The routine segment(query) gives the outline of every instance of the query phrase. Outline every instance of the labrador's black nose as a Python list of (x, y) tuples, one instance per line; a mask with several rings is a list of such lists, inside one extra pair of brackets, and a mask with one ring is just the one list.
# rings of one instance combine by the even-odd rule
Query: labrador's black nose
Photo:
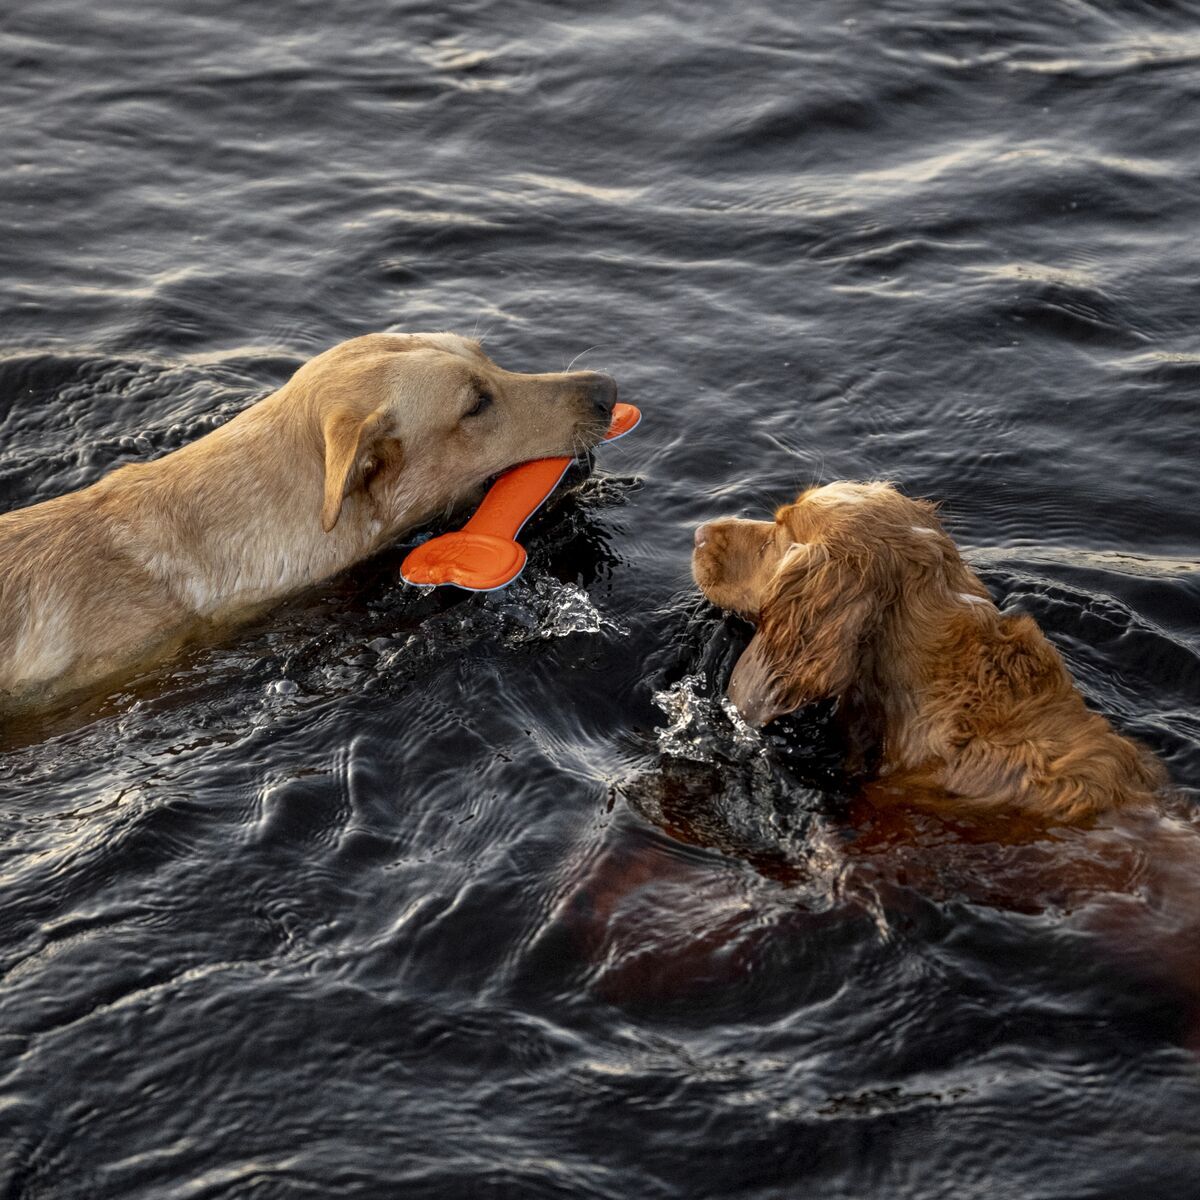
[(582, 382), (585, 394), (599, 415), (606, 420), (610, 418), (617, 399), (618, 389), (615, 381), (610, 375), (588, 372)]

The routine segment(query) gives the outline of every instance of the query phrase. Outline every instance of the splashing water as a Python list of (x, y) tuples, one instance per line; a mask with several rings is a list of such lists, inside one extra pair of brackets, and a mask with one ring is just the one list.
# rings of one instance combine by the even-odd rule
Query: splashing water
[(506, 626), (506, 639), (515, 644), (530, 640), (558, 638), (578, 633), (595, 634), (606, 630), (622, 635), (629, 632), (622, 624), (601, 614), (586, 591), (579, 586), (562, 582), (550, 575), (538, 575), (528, 579), (523, 577), (504, 589), (488, 594), (484, 601), (484, 610), (490, 615), (498, 616)]
[(759, 757), (766, 749), (762, 737), (742, 719), (735, 706), (724, 696), (714, 697), (702, 693), (708, 682), (699, 674), (686, 675), (676, 684), (653, 694), (654, 703), (666, 714), (670, 723), (657, 732), (658, 747), (664, 755), (702, 763), (712, 763), (724, 760), (743, 761)]

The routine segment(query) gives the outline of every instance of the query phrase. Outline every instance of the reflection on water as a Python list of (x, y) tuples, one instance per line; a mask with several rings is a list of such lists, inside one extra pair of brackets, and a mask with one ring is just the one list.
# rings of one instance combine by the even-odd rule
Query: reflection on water
[[(4, 1194), (14, 1197), (569, 1196), (1124, 1196), (1192, 1200), (1199, 1164), (1192, 1119), (1200, 1097), (1196, 791), (1200, 781), (1200, 531), (1193, 495), (1198, 371), (1194, 5), (832, 4), (571, 11), (551, 2), (263, 6), (48, 2), (7, 12), (1, 31), (0, 507), (30, 505), (191, 441), (274, 388), (306, 357), (344, 337), (383, 328), (475, 331), (508, 368), (608, 370), (646, 422), (528, 528), (531, 563), (519, 585), (487, 597), (403, 587), (400, 547), (87, 706), (0, 731), (0, 1091)], [(747, 629), (699, 604), (686, 569), (694, 524), (725, 513), (760, 514), (813, 481), (883, 476), (932, 498), (1001, 606), (1032, 612), (1063, 651), (1089, 702), (1162, 755), (1180, 789), (1168, 816), (1073, 832), (954, 820), (866, 803), (843, 777), (828, 710), (816, 707), (761, 735), (739, 727), (719, 699)]]

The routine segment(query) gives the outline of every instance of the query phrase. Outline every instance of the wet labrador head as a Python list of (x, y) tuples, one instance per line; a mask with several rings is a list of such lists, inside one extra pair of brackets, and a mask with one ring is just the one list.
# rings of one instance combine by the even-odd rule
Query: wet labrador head
[(447, 333), (426, 334), (371, 334), (348, 341), (310, 360), (286, 386), (292, 402), (305, 406), (323, 455), (325, 476), (321, 523), (327, 533), (337, 525), (350, 498), (364, 501), (372, 519), (385, 531), (412, 520), (413, 514), (446, 511), (469, 499), (490, 477), (525, 460), (582, 453), (596, 444), (607, 430), (617, 395), (616, 383), (607, 375), (586, 371), (527, 374), (508, 371), (495, 364), (474, 340)]

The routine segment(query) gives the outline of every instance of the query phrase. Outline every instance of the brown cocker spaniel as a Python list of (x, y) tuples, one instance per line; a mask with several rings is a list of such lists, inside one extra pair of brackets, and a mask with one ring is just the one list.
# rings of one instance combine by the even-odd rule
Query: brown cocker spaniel
[(839, 482), (806, 490), (771, 521), (719, 520), (696, 529), (692, 573), (707, 599), (754, 622), (756, 632), (732, 673), (727, 693), (747, 723), (760, 726), (811, 701), (835, 696), (847, 728), (861, 741), (866, 730), (875, 747), (879, 777), (903, 793), (944, 797), (967, 809), (1016, 810), (1038, 819), (1076, 823), (1110, 810), (1146, 805), (1167, 780), (1157, 760), (1086, 707), (1059, 654), (1030, 616), (1001, 614), (942, 528), (930, 503), (904, 497), (891, 484)]

